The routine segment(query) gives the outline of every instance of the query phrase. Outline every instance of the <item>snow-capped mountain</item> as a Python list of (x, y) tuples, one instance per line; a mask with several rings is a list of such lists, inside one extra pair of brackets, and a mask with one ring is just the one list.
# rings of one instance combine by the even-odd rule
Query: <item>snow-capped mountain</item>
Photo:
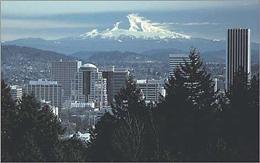
[[(2, 42), (2, 45), (11, 45), (26, 46), (45, 50), (49, 50), (54, 51), (65, 54), (70, 54), (81, 51), (128, 51), (132, 52), (141, 53), (145, 51), (149, 51), (155, 49), (169, 49), (173, 48), (178, 49), (184, 51), (189, 51), (190, 47), (195, 47), (201, 51), (217, 51), (226, 49), (226, 42), (222, 40), (213, 39), (213, 40), (192, 37), (187, 35), (171, 31), (165, 24), (168, 23), (156, 23), (142, 17), (137, 14), (127, 14), (124, 23), (123, 21), (119, 21), (115, 23), (113, 28), (108, 28), (105, 30), (94, 29), (82, 34), (75, 36), (67, 37), (55, 40), (45, 40), (40, 38), (36, 38), (18, 39), (18, 40)], [(258, 50), (259, 44), (255, 43), (251, 43), (251, 50)], [(124, 28), (120, 25), (127, 24), (128, 26)]]
[(142, 39), (151, 39), (156, 40), (169, 39), (182, 38), (186, 39), (190, 39), (190, 36), (170, 31), (168, 28), (158, 23), (154, 23), (149, 20), (145, 19), (141, 17), (136, 14), (129, 14), (125, 17), (127, 17), (130, 26), (129, 29), (124, 29), (119, 27), (121, 21), (115, 23), (113, 28), (109, 30), (109, 28), (104, 31), (99, 32), (97, 29), (93, 29), (92, 31), (84, 33), (77, 37), (74, 37), (74, 39), (81, 39), (96, 38), (98, 37), (104, 39), (119, 39), (123, 37), (123, 36), (127, 36), (133, 39), (135, 38)]

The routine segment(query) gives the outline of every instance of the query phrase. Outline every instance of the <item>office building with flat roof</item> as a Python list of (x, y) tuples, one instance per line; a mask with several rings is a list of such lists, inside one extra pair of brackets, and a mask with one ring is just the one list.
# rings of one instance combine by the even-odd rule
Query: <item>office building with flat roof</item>
[(62, 96), (62, 86), (60, 83), (59, 85), (57, 81), (49, 81), (40, 79), (37, 81), (29, 81), (29, 85), (28, 83), (25, 88), (25, 93), (28, 94), (33, 93), (38, 100), (41, 101), (50, 101), (51, 105), (59, 108), (60, 110), (62, 106), (61, 98)]
[(69, 100), (70, 98), (71, 92), (71, 80), (74, 76), (77, 71), (78, 73), (79, 68), (81, 67), (82, 63), (81, 61), (53, 61), (51, 64), (51, 77), (53, 81), (57, 81), (58, 83), (62, 85), (63, 93), (62, 101)]
[(174, 69), (175, 69), (179, 66), (183, 64), (185, 64), (185, 60), (186, 62), (190, 62), (190, 59), (188, 54), (169, 54), (169, 74), (170, 76), (174, 75)]
[(21, 86), (15, 85), (11, 85), (10, 88), (11, 88), (10, 91), (11, 96), (13, 100), (18, 100), (22, 98), (23, 92), (21, 91), (23, 91)]
[(250, 29), (243, 29), (239, 28), (241, 29), (228, 29), (227, 32), (227, 38), (226, 59), (226, 76), (225, 87), (228, 91), (229, 90), (231, 85), (233, 85), (235, 72), (236, 73), (239, 69), (239, 67), (243, 68), (244, 72), (248, 73), (249, 74), (249, 78), (250, 80), (251, 68), (251, 62), (250, 33)]

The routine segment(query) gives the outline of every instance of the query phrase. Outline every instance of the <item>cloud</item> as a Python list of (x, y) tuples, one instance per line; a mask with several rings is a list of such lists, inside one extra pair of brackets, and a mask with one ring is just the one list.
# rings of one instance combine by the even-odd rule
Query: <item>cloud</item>
[(83, 28), (96, 27), (100, 26), (100, 24), (86, 23), (74, 23), (61, 21), (43, 20), (28, 20), (10, 19), (2, 19), (2, 28), (7, 28), (26, 29), (49, 29), (68, 28)]
[(189, 26), (193, 26), (208, 25), (220, 25), (220, 23), (216, 23), (206, 22), (198, 23), (200, 22), (193, 22), (185, 23), (181, 23), (175, 22), (177, 23), (162, 23), (165, 25), (178, 25)]
[(189, 23), (182, 23), (182, 25), (219, 25), (219, 23), (215, 23), (205, 22), (199, 23), (195, 22), (191, 22)]

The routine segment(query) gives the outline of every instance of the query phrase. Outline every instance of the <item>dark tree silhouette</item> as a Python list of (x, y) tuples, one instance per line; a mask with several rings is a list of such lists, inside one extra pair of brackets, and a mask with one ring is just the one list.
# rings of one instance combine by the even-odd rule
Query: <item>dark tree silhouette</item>
[(208, 160), (209, 146), (214, 137), (212, 128), (215, 122), (214, 113), (217, 108), (216, 101), (217, 95), (214, 91), (214, 85), (201, 60), (196, 49), (191, 49), (189, 57), (191, 62), (185, 60), (185, 65), (181, 65), (174, 70), (174, 75), (170, 77), (166, 83), (165, 82), (166, 96), (158, 105), (158, 114), (163, 128), (161, 144), (161, 159), (165, 159), (168, 161), (195, 161)]
[(249, 82), (247, 73), (243, 71), (243, 68), (240, 68), (238, 72), (235, 74), (234, 83), (226, 94), (227, 99), (226, 104), (223, 108), (223, 119), (222, 126), (223, 130), (222, 133), (227, 146), (231, 152), (227, 160), (238, 161), (259, 161), (259, 99), (259, 79), (255, 75), (251, 80), (251, 82)]

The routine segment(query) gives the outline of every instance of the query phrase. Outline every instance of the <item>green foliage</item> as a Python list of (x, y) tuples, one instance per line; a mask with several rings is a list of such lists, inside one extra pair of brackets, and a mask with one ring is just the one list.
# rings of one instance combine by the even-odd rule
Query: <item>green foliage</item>
[[(94, 130), (91, 131), (91, 138), (89, 144), (89, 150), (88, 154), (90, 160), (97, 161), (134, 161), (143, 160), (144, 147), (144, 143), (145, 124), (147, 123), (148, 111), (141, 90), (137, 88), (131, 77), (126, 81), (126, 87), (120, 90), (115, 97), (115, 101), (112, 106), (113, 115), (105, 114), (97, 124)], [(102, 156), (99, 154), (102, 153)]]
[(9, 143), (12, 141), (13, 137), (12, 138), (13, 132), (13, 118), (17, 113), (17, 107), (14, 101), (12, 100), (10, 92), (10, 87), (7, 86), (7, 84), (5, 84), (4, 80), (1, 80), (1, 159), (6, 161), (10, 161), (11, 160), (10, 151), (9, 153), (10, 149)]
[(158, 105), (158, 114), (157, 118), (160, 124), (162, 124), (162, 130), (161, 145), (163, 149), (173, 154), (175, 160), (168, 160), (171, 161), (199, 161), (208, 159), (207, 158), (209, 142), (214, 138), (212, 128), (215, 122), (214, 113), (217, 108), (216, 102), (216, 92), (214, 92), (214, 85), (201, 60), (197, 53), (196, 49), (192, 49), (189, 56), (191, 62), (185, 61), (185, 65), (180, 65), (180, 67), (176, 68), (174, 72), (174, 76), (171, 76), (165, 84), (166, 96)]
[(56, 149), (56, 153), (57, 153), (59, 157), (57, 161), (75, 162), (81, 162), (86, 161), (87, 158), (85, 157), (87, 156), (86, 153), (87, 149), (86, 148), (83, 144), (80, 139), (79, 139), (75, 136), (67, 140), (63, 140), (59, 142), (59, 144)]
[[(10, 88), (2, 80), (1, 87), (1, 104), (2, 120), (1, 137), (2, 161), (72, 161), (80, 161), (85, 160), (85, 152), (82, 143), (76, 140), (61, 141), (59, 136), (63, 134), (65, 129), (62, 129), (61, 125), (57, 118), (50, 110), (46, 109), (41, 109), (40, 104), (36, 99), (34, 95), (23, 95), (22, 99), (15, 103), (11, 98), (10, 92)], [(68, 149), (68, 145), (70, 148)]]
[(236, 74), (234, 80), (234, 84), (228, 92), (226, 92), (227, 101), (223, 108), (222, 127), (222, 135), (228, 146), (234, 153), (233, 155), (230, 155), (229, 159), (235, 161), (255, 161), (259, 160), (259, 98), (259, 79), (255, 75), (252, 79), (250, 84), (248, 81), (248, 77), (247, 73), (243, 71), (243, 68), (240, 68)]
[[(127, 82), (127, 86), (119, 91), (112, 106), (114, 115), (107, 114), (101, 118), (95, 129), (91, 131), (91, 139), (89, 143), (88, 153), (90, 161), (255, 161), (259, 160), (258, 149), (259, 140), (258, 135), (259, 127), (258, 123), (259, 117), (259, 77), (254, 76), (249, 85), (247, 76), (244, 72), (239, 71), (234, 84), (229, 92), (223, 94), (214, 91), (214, 84), (210, 76), (207, 72), (199, 55), (196, 49), (191, 49), (189, 57), (191, 62), (186, 61), (184, 65), (180, 65), (174, 72), (174, 76), (171, 76), (165, 84), (166, 93), (166, 97), (162, 97), (158, 103), (151, 103), (146, 105), (141, 91), (136, 86), (131, 77)], [(105, 155), (100, 156), (100, 152)]]
[(128, 113), (137, 115), (144, 116), (147, 114), (146, 104), (145, 103), (145, 99), (143, 98), (143, 94), (139, 88), (138, 89), (136, 85), (133, 81), (132, 76), (130, 76), (128, 80), (127, 78), (126, 85), (126, 87), (121, 89), (115, 96), (115, 101), (112, 105), (114, 115), (119, 118), (121, 118), (126, 117), (126, 116)]
[(114, 159), (120, 159), (120, 157), (116, 157), (112, 146), (112, 137), (115, 127), (117, 121), (118, 120), (108, 113), (104, 114), (95, 126), (95, 129), (90, 130), (90, 139), (88, 143), (88, 153), (87, 151), (89, 161), (114, 161)]

